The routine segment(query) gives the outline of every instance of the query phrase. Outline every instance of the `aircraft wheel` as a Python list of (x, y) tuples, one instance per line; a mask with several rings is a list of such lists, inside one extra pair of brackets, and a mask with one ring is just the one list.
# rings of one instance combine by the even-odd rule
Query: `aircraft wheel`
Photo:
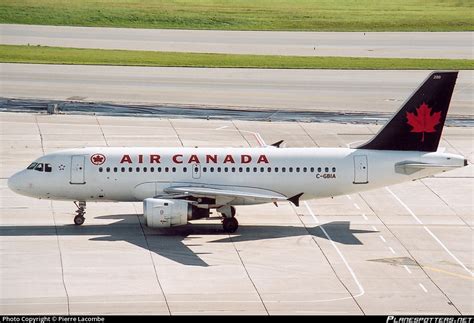
[(225, 232), (230, 233), (234, 233), (238, 228), (238, 222), (236, 218), (234, 217), (230, 217), (232, 218), (224, 218), (223, 221), (223, 228)]
[(76, 215), (74, 218), (74, 224), (77, 225), (81, 225), (83, 224), (85, 220), (84, 216), (80, 215)]

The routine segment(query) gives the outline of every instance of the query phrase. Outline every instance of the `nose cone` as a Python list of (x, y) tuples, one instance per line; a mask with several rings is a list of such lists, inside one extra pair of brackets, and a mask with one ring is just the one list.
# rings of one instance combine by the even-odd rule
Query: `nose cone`
[(23, 171), (21, 171), (11, 176), (8, 180), (7, 184), (10, 190), (11, 190), (19, 194), (21, 194), (25, 195), (27, 187), (27, 185), (25, 175)]

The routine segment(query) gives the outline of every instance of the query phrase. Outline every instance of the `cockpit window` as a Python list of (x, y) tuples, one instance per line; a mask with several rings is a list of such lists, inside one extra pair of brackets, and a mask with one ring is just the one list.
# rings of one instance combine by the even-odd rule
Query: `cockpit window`
[(45, 164), (45, 168), (44, 171), (47, 172), (51, 172), (52, 170), (52, 168), (50, 164)]
[(43, 163), (37, 163), (36, 167), (34, 168), (37, 172), (38, 171), (42, 172), (43, 170)]
[(34, 162), (30, 164), (27, 168), (28, 169), (34, 169), (37, 164), (38, 163)]

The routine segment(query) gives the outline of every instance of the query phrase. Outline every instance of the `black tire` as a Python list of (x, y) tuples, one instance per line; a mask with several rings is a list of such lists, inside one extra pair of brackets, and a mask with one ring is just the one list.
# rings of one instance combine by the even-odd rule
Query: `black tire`
[(223, 228), (225, 232), (229, 233), (233, 233), (237, 230), (239, 225), (237, 219), (233, 217), (231, 218), (224, 218), (223, 221)]
[(84, 216), (80, 215), (76, 215), (74, 218), (74, 224), (77, 225), (81, 225), (83, 224), (85, 220)]

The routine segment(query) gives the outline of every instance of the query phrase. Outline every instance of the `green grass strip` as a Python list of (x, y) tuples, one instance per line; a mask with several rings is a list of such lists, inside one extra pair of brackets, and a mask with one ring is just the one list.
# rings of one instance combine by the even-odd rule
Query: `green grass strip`
[(242, 30), (367, 31), (474, 31), (474, 2), (470, 0), (315, 0), (130, 0), (0, 0), (0, 23), (76, 26), (91, 26), (143, 28)]
[(30, 46), (0, 45), (0, 62), (19, 63), (51, 64), (90, 65), (146, 66), (181, 67), (233, 68), (302, 69), (392, 69), (413, 70), (417, 69), (426, 70), (469, 70), (474, 69), (474, 60), (460, 59), (421, 59), (387, 58), (334, 57), (281, 56), (261, 55), (210, 54), (121, 50), (80, 49), (56, 47)]

